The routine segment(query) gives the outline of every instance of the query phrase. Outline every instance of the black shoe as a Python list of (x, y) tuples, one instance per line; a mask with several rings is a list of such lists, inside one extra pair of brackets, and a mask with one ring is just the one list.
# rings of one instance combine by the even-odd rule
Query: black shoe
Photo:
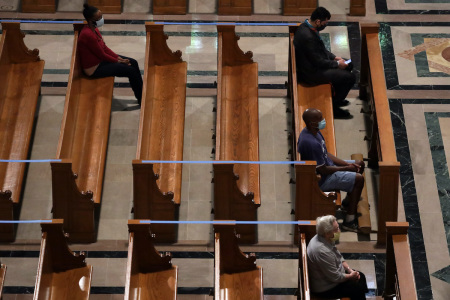
[(346, 110), (344, 110), (340, 108), (336, 108), (334, 109), (333, 110), (333, 114), (335, 119), (351, 119), (354, 117)]
[(337, 102), (334, 104), (336, 107), (342, 107), (346, 106), (350, 104), (350, 101), (349, 101), (345, 99), (344, 100)]
[(345, 231), (349, 231), (357, 233), (359, 232), (359, 227), (357, 223), (356, 219), (350, 222), (343, 222), (342, 225), (342, 230)]

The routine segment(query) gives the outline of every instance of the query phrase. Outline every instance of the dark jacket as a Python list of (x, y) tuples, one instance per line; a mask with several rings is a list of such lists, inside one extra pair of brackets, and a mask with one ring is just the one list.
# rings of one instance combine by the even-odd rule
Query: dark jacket
[(319, 73), (324, 70), (329, 69), (334, 69), (338, 68), (338, 62), (333, 60), (336, 56), (327, 50), (322, 40), (315, 31), (303, 22), (297, 29), (294, 36), (294, 41), (296, 60), (296, 67), (299, 81), (307, 83), (315, 83), (308, 79), (308, 77), (313, 78), (320, 77)]

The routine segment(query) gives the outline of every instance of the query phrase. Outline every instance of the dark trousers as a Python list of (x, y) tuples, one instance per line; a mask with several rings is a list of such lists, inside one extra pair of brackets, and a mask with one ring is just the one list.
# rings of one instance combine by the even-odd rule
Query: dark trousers
[(338, 103), (344, 100), (347, 96), (350, 90), (354, 85), (356, 81), (356, 77), (352, 72), (348, 70), (336, 69), (329, 69), (325, 70), (320, 70), (312, 74), (308, 74), (308, 76), (304, 76), (300, 77), (305, 83), (315, 85), (331, 83), (332, 87), (333, 103)]
[(349, 297), (353, 300), (366, 300), (365, 294), (368, 290), (365, 275), (361, 272), (359, 272), (361, 278), (357, 281), (349, 280), (339, 284), (335, 287), (327, 291), (320, 293), (314, 295), (326, 299), (334, 299), (338, 298)]
[(141, 75), (138, 63), (135, 59), (119, 55), (121, 57), (125, 59), (129, 59), (131, 66), (123, 63), (115, 63), (103, 61), (99, 65), (95, 71), (90, 77), (95, 78), (100, 78), (113, 76), (122, 77), (128, 77), (130, 84), (135, 96), (138, 101), (139, 105), (141, 104), (142, 94), (143, 81)]

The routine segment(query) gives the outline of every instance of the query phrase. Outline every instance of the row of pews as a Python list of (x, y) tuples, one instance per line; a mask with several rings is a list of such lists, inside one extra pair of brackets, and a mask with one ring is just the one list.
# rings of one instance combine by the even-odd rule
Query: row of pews
[[(149, 163), (145, 161), (183, 161), (184, 115), (185, 107), (187, 63), (182, 60), (180, 51), (172, 52), (168, 47), (162, 25), (146, 23), (147, 38), (144, 77), (144, 87), (136, 158), (133, 162), (133, 197), (134, 217), (138, 219), (176, 220), (181, 199), (182, 163)], [(52, 162), (52, 210), (54, 218), (65, 219), (64, 228), (71, 242), (95, 242), (95, 220), (100, 208), (109, 128), (111, 102), (114, 78), (90, 79), (82, 74), (77, 49), (77, 39), (83, 24), (75, 24), (73, 49), (66, 99), (56, 157), (59, 161)], [(258, 98), (258, 66), (252, 59), (252, 52), (242, 53), (233, 25), (218, 25), (218, 84), (215, 161), (213, 165), (214, 177), (214, 211), (216, 220), (254, 221), (257, 217), (257, 208), (261, 205), (259, 164), (223, 163), (219, 161), (259, 161)], [(3, 23), (1, 63), (3, 84), (19, 76), (26, 79), (25, 85), (9, 84), (3, 90), (1, 128), (3, 159), (26, 159), (27, 155), (44, 62), (39, 60), (37, 50), (29, 51), (23, 43), (23, 36), (17, 23)], [(363, 25), (362, 67), (361, 74), (361, 97), (370, 100), (374, 121), (371, 147), (369, 153), (372, 164), (378, 164), (380, 172), (379, 196), (377, 200), (379, 232), (378, 243), (383, 244), (385, 240), (385, 221), (397, 221), (399, 164), (396, 157), (376, 25)], [(320, 109), (330, 125), (323, 131), (329, 152), (337, 155), (335, 140), (330, 85), (308, 87), (297, 83), (293, 39), (295, 27), (290, 27), (289, 93), (293, 108), (293, 148), (304, 125), (300, 117), (305, 109), (312, 107)], [(334, 214), (340, 203), (339, 192), (324, 194), (318, 187), (314, 161), (295, 165), (296, 181), (295, 219), (314, 219), (320, 215)], [(14, 220), (19, 201), (25, 163), (0, 162), (3, 187), (0, 194), (1, 220)], [(173, 224), (156, 224), (151, 227), (159, 242), (176, 242), (177, 227)], [(257, 225), (238, 225), (237, 230), (243, 243), (257, 243)], [(359, 220), (365, 231), (371, 232), (367, 196), (360, 203), (364, 218)], [(0, 238), (3, 242), (14, 240), (14, 224), (0, 224)], [(19, 110), (14, 100), (18, 96), (23, 103)], [(294, 161), (302, 160), (295, 150)], [(34, 101), (25, 101), (29, 96)]]
[[(220, 15), (251, 15), (253, 10), (253, 0), (217, 0), (217, 13)], [(155, 15), (185, 15), (187, 12), (187, 0), (152, 0), (152, 13)], [(310, 15), (314, 9), (318, 6), (318, 0), (283, 0), (283, 15)], [(57, 5), (56, 0), (22, 0), (22, 12), (29, 13), (55, 13)], [(89, 0), (88, 3), (99, 8), (104, 13), (120, 14), (122, 11), (122, 0)], [(350, 0), (350, 6), (349, 15), (360, 16), (365, 16), (365, 0)]]
[[(361, 24), (362, 41), (361, 62), (360, 98), (368, 101), (373, 125), (369, 155), (369, 166), (378, 167), (379, 171), (379, 188), (376, 201), (378, 226), (377, 244), (384, 244), (386, 240), (385, 222), (397, 221), (399, 172), (400, 164), (397, 160), (387, 94), (380, 47), (378, 36), (379, 24)], [(329, 125), (325, 130), (321, 131), (325, 138), (328, 151), (337, 157), (335, 138), (332, 104), (331, 88), (329, 84), (314, 86), (307, 86), (297, 81), (295, 55), (293, 42), (296, 26), (290, 26), (289, 67), (289, 89), (288, 93), (291, 99), (293, 110), (293, 159), (297, 161), (302, 160), (296, 148), (296, 143), (301, 132), (305, 125), (301, 118), (303, 112), (308, 108), (314, 107), (321, 110)], [(296, 191), (295, 212), (296, 220), (305, 219), (314, 219), (323, 215), (334, 214), (341, 204), (339, 192), (325, 193), (320, 190), (317, 183), (316, 162), (312, 161), (305, 161), (305, 164), (295, 164), (296, 184)], [(366, 233), (371, 233), (369, 208), (366, 189), (358, 206), (358, 211), (361, 215), (359, 222)], [(351, 159), (362, 159), (362, 154), (354, 154)]]
[[(92, 265), (87, 264), (84, 252), (76, 253), (70, 250), (63, 229), (63, 220), (54, 219), (41, 224), (42, 232), (40, 252), (34, 295), (34, 299), (42, 300), (59, 299), (89, 299), (93, 269)], [(150, 221), (128, 220), (129, 233), (128, 258), (126, 270), (125, 299), (177, 299), (178, 267), (172, 264), (170, 252), (160, 253), (155, 247), (155, 240), (150, 228)], [(238, 244), (239, 236), (236, 232), (234, 223), (214, 224), (214, 295), (215, 299), (264, 299), (263, 278), (262, 268), (256, 264), (255, 253), (246, 254), (241, 251)], [(390, 299), (395, 296), (399, 299), (417, 299), (407, 233), (408, 223), (387, 222), (387, 240), (384, 297)], [(298, 227), (299, 242), (298, 283), (299, 300), (315, 299), (309, 290), (308, 267), (306, 253), (307, 244), (315, 234), (315, 221), (302, 221)], [(1, 264), (0, 275), (0, 297), (5, 276), (6, 267)]]

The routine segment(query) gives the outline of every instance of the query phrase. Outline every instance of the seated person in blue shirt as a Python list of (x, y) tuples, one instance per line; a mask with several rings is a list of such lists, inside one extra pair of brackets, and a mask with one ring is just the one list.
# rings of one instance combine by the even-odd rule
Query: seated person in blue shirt
[(357, 205), (360, 199), (361, 193), (364, 186), (364, 177), (361, 175), (364, 169), (365, 164), (361, 161), (345, 161), (334, 156), (327, 151), (325, 141), (320, 131), (325, 128), (326, 122), (319, 109), (310, 108), (305, 111), (302, 117), (306, 125), (300, 134), (298, 139), (297, 148), (302, 160), (309, 160), (317, 162), (317, 171), (321, 176), (319, 183), (320, 189), (325, 192), (340, 190), (347, 192), (347, 197), (342, 204), (346, 208), (347, 212), (342, 228), (348, 231), (358, 232), (358, 225), (355, 217), (357, 210)]
[(334, 299), (348, 297), (352, 300), (361, 300), (366, 299), (365, 295), (368, 291), (365, 275), (361, 272), (351, 269), (335, 245), (335, 241), (339, 239), (340, 229), (335, 217), (330, 215), (317, 218), (316, 222), (316, 235), (312, 238), (307, 247), (307, 257), (310, 287), (313, 294), (321, 298)]

